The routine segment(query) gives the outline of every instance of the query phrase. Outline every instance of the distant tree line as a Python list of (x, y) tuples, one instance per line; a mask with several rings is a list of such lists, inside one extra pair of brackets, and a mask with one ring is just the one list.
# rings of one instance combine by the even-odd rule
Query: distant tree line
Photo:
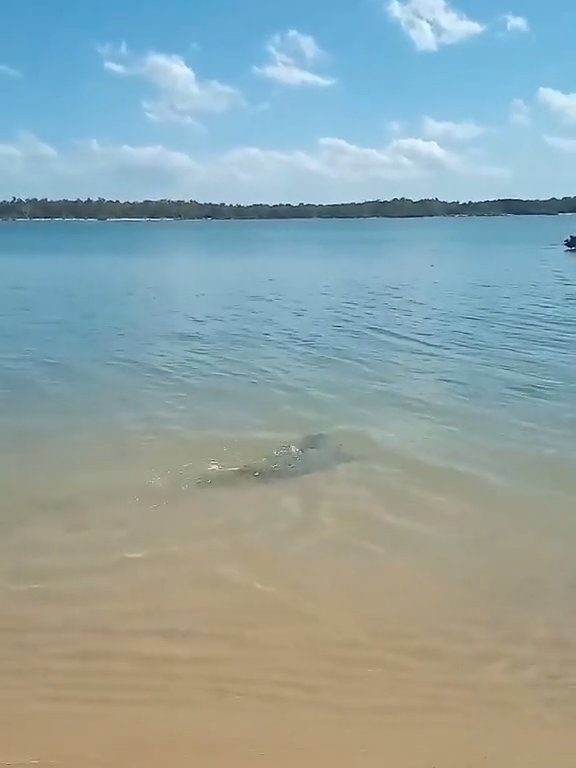
[(447, 202), (436, 199), (413, 200), (404, 198), (335, 204), (261, 204), (239, 205), (220, 203), (202, 203), (192, 200), (159, 200), (127, 201), (99, 199), (54, 200), (33, 198), (22, 199), (14, 197), (7, 201), (0, 201), (0, 220), (29, 219), (174, 219), (178, 220), (217, 219), (291, 219), (326, 218), (402, 218), (456, 216), (553, 215), (576, 212), (576, 197), (555, 198), (543, 200), (502, 199), (473, 202)]

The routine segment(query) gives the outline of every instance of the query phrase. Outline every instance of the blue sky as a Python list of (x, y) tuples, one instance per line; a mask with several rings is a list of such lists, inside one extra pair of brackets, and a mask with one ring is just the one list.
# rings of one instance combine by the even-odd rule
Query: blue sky
[(571, 35), (576, 26), (575, 0), (400, 0), (293, 0), (289, 3), (240, 0), (121, 0), (80, 3), (69, 0), (3, 0), (0, 38), (0, 196), (104, 196), (116, 198), (171, 197), (234, 201), (335, 201), (403, 196), (469, 199), (503, 196), (550, 196), (576, 193), (576, 73)]

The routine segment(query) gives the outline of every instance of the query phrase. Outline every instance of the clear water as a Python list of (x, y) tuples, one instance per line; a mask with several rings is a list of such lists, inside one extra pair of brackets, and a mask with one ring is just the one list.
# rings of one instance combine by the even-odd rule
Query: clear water
[[(46, 734), (68, 722), (57, 706), (92, 707), (84, 727), (101, 703), (126, 711), (137, 705), (164, 707), (205, 706), (216, 695), (262, 703), (264, 688), (280, 707), (313, 708), (324, 725), (351, 701), (363, 723), (376, 711), (383, 722), (414, 726), (441, 716), (454, 725), (469, 706), (471, 719), (526, 711), (526, 733), (543, 721), (569, 722), (576, 712), (575, 585), (576, 581), (576, 260), (558, 245), (575, 228), (571, 217), (400, 221), (4, 223), (0, 228), (0, 582), (5, 608), (0, 615), (6, 713), (10, 711), (11, 759), (19, 758), (33, 701), (39, 754), (72, 764), (82, 752), (61, 754)], [(192, 479), (213, 460), (232, 465), (260, 458), (280, 444), (319, 430), (335, 436), (359, 459), (354, 463), (274, 486), (196, 492)], [(199, 689), (187, 653), (194, 643), (207, 642), (206, 671)], [(270, 667), (269, 676), (239, 641), (248, 633)], [(300, 651), (294, 656), (274, 639), (272, 625), (279, 625)], [(358, 664), (387, 671), (362, 689)], [(191, 611), (205, 623), (202, 638), (186, 635)], [(452, 756), (454, 727), (431, 754)], [(339, 679), (341, 643), (347, 642), (350, 676)], [(260, 602), (281, 594), (282, 613)], [(543, 748), (547, 766), (566, 764)], [(398, 712), (388, 702), (388, 690), (396, 690)], [(295, 678), (316, 683), (295, 691)], [(168, 662), (181, 681), (165, 675)], [(536, 754), (528, 738), (526, 756)]]
[(0, 368), (2, 449), (4, 453), (104, 430), (137, 442), (170, 432), (186, 435), (198, 430), (222, 433), (284, 435), (343, 427), (367, 431), (383, 445), (433, 463), (456, 465), (499, 482), (533, 486), (533, 465), (551, 467), (535, 479), (538, 491), (569, 492), (576, 433), (576, 260), (557, 247), (572, 221), (567, 217), (348, 222), (100, 223), (63, 222), (3, 224), (0, 234)]

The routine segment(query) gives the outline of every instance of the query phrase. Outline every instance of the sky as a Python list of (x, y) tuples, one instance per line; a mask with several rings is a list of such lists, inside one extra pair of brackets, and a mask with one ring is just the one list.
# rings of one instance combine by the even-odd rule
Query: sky
[(2, 0), (0, 35), (0, 197), (107, 197), (115, 199), (175, 198), (219, 202), (333, 202), (401, 197), (469, 200), (502, 197), (544, 197), (576, 194), (576, 68), (572, 38), (576, 23), (576, 2), (569, 0), (280, 0), (104, 0), (92, 3), (64, 0)]

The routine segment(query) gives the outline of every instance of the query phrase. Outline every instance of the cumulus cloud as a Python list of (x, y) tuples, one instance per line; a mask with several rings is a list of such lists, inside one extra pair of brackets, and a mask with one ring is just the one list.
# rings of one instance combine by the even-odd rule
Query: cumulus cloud
[(262, 66), (254, 66), (253, 71), (260, 76), (275, 81), (283, 85), (295, 87), (328, 87), (335, 83), (334, 79), (319, 74), (313, 70), (325, 59), (325, 54), (311, 35), (303, 34), (291, 28), (287, 33), (274, 35), (268, 42), (266, 48), (269, 55), (269, 62)]
[(541, 87), (538, 92), (538, 98), (539, 102), (547, 107), (554, 113), (567, 122), (576, 122), (576, 93), (566, 93), (547, 87)]
[(0, 196), (106, 196), (116, 198), (153, 198), (166, 197), (237, 201), (322, 201), (389, 196), (410, 193), (415, 183), (429, 181), (428, 193), (437, 192), (439, 180), (473, 177), (497, 177), (503, 175), (503, 169), (494, 168), (465, 153), (457, 152), (434, 140), (418, 137), (396, 138), (379, 147), (361, 146), (337, 137), (324, 137), (308, 148), (279, 151), (254, 147), (242, 147), (209, 156), (197, 157), (159, 145), (105, 144), (95, 139), (70, 145), (58, 151), (28, 133), (11, 142), (0, 143)]
[(531, 121), (531, 110), (527, 103), (522, 98), (517, 98), (512, 101), (510, 108), (510, 120), (513, 124), (520, 125), (529, 125)]
[(24, 132), (19, 134), (11, 141), (0, 141), (0, 196), (7, 198), (13, 195), (27, 196), (37, 195), (42, 197), (47, 186), (53, 190), (60, 160), (57, 150), (39, 139), (32, 133)]
[(503, 18), (507, 31), (513, 33), (528, 33), (530, 29), (529, 23), (525, 17), (520, 16), (509, 13), (503, 16)]
[(437, 142), (418, 138), (404, 138), (394, 139), (382, 148), (368, 148), (358, 146), (337, 138), (324, 138), (318, 142), (318, 158), (322, 164), (323, 172), (330, 176), (341, 177), (375, 176), (387, 178), (394, 178), (419, 175), (435, 168), (460, 170), (460, 159), (456, 155), (440, 146)]
[(444, 140), (451, 142), (469, 141), (477, 138), (485, 133), (485, 128), (471, 121), (460, 122), (440, 121), (434, 119), (430, 117), (425, 117), (423, 121), (423, 132), (424, 136), (431, 139)]
[(301, 181), (303, 190), (308, 189), (306, 180), (319, 179), (343, 185), (374, 180), (404, 180), (416, 178), (437, 170), (463, 171), (463, 166), (459, 157), (433, 142), (417, 138), (396, 139), (381, 148), (363, 147), (335, 137), (326, 137), (318, 140), (312, 148), (305, 150), (279, 151), (250, 147), (239, 148), (221, 155), (205, 168), (205, 172), (259, 183), (265, 180), (296, 174)]
[(38, 139), (33, 133), (27, 132), (21, 132), (12, 143), (0, 143), (0, 155), (5, 158), (11, 158), (20, 162), (36, 162), (44, 160), (56, 158), (58, 154), (54, 148)]
[(54, 147), (42, 141), (32, 134), (26, 133), (18, 136), (13, 141), (0, 143), (0, 195), (43, 196), (80, 196), (117, 195), (129, 195), (131, 190), (140, 189), (142, 196), (151, 195), (156, 189), (160, 195), (175, 190), (175, 180), (193, 176), (199, 167), (189, 155), (158, 146), (107, 145), (95, 140), (76, 142), (59, 151)]
[(125, 144), (121, 145), (108, 145), (100, 143), (96, 138), (89, 141), (78, 143), (76, 155), (81, 157), (84, 163), (93, 167), (99, 166), (109, 168), (113, 168), (122, 172), (134, 170), (165, 174), (169, 176), (196, 172), (199, 167), (187, 153), (167, 149), (163, 145), (135, 146)]
[(139, 77), (149, 84), (154, 92), (154, 96), (141, 102), (148, 119), (161, 122), (195, 123), (200, 113), (222, 113), (244, 102), (239, 91), (231, 86), (215, 80), (201, 80), (180, 55), (152, 52), (141, 55), (132, 54), (124, 42), (119, 46), (104, 46), (99, 49), (106, 69), (116, 75), (128, 77)]
[(21, 77), (22, 73), (18, 70), (8, 65), (4, 64), (0, 64), (0, 76), (12, 77), (13, 78)]
[(441, 46), (459, 43), (484, 32), (486, 26), (469, 18), (463, 13), (452, 8), (446, 0), (390, 0), (387, 7), (389, 16), (400, 24), (403, 29), (409, 36), (419, 51), (437, 51)]

